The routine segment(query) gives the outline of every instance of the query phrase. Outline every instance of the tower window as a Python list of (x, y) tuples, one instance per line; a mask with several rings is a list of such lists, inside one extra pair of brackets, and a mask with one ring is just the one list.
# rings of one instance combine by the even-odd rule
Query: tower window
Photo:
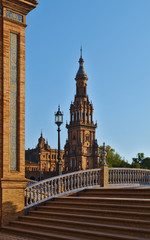
[(89, 116), (89, 122), (91, 122), (91, 113)]
[(86, 141), (89, 141), (89, 135), (86, 135)]
[(74, 121), (74, 114), (72, 114), (72, 121)]
[(70, 164), (72, 169), (72, 158), (71, 160), (71, 163)]
[(73, 140), (77, 139), (76, 138), (75, 134), (73, 137)]

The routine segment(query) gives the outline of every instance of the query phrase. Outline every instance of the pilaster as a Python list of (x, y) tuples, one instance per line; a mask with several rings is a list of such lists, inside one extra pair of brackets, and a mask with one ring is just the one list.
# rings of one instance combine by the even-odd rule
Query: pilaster
[(0, 225), (6, 224), (24, 211), (24, 190), (26, 186), (25, 171), (25, 37), (26, 19), (26, 15), (37, 6), (37, 1), (33, 0), (0, 0)]
[(108, 186), (108, 166), (106, 165), (102, 165), (104, 166), (100, 166), (101, 171), (100, 172), (100, 185), (103, 187), (107, 188)]

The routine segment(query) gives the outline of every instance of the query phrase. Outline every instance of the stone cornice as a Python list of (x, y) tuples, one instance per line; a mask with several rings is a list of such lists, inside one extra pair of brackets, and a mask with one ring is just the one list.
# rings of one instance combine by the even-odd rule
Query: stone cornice
[(16, 11), (22, 14), (26, 15), (33, 9), (37, 6), (38, 2), (35, 0), (0, 0), (0, 6), (8, 8), (13, 11)]

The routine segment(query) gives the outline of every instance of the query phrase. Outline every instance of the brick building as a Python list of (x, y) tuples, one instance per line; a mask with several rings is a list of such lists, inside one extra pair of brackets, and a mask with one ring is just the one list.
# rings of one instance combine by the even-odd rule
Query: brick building
[(93, 104), (89, 102), (87, 91), (87, 82), (88, 78), (84, 69), (83, 65), (84, 61), (82, 57), (82, 48), (81, 51), (81, 56), (79, 60), (79, 69), (76, 75), (76, 93), (74, 101), (70, 106), (70, 123), (65, 125), (68, 130), (68, 140), (67, 140), (64, 148), (65, 152), (64, 156), (65, 160), (65, 170), (68, 171), (82, 170), (96, 168), (98, 167), (99, 157), (99, 148), (97, 142), (95, 138), (95, 130), (97, 126), (93, 121)]
[[(56, 167), (58, 159), (57, 158), (58, 154), (58, 150), (56, 149), (51, 149), (49, 145), (48, 146), (48, 141), (45, 141), (45, 137), (44, 139), (42, 132), (41, 135), (39, 139), (38, 138), (38, 143), (36, 147), (32, 149), (29, 149), (25, 151), (25, 155), (26, 165), (25, 164), (26, 177), (35, 180), (39, 180), (40, 177), (39, 174), (41, 170), (41, 178), (44, 179), (56, 175)], [(62, 172), (64, 169), (64, 160), (63, 155), (64, 157), (64, 152), (65, 151), (61, 150)]]

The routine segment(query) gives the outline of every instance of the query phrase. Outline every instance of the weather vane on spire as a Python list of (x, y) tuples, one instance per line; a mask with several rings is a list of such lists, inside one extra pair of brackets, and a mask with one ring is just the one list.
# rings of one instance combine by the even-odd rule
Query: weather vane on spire
[(82, 57), (82, 44), (80, 49), (81, 59)]

